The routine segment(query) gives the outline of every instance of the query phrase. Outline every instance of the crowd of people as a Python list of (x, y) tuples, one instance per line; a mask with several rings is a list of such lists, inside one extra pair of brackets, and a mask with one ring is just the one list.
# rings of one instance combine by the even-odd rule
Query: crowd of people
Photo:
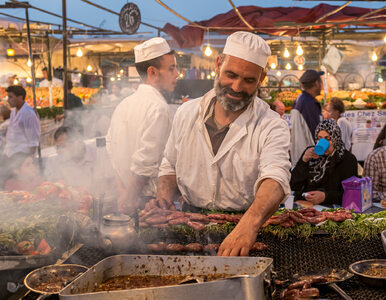
[[(136, 91), (121, 101), (113, 113), (106, 139), (106, 148), (114, 170), (120, 212), (131, 215), (151, 200), (161, 208), (175, 209), (176, 199), (184, 199), (179, 203), (183, 210), (196, 211), (204, 208), (231, 211), (246, 211), (239, 223), (220, 245), (219, 255), (246, 255), (256, 240), (258, 230), (293, 190), (296, 200), (305, 201), (310, 204), (341, 205), (343, 193), (342, 181), (353, 176), (358, 176), (358, 163), (354, 155), (350, 152), (352, 131), (349, 122), (341, 116), (344, 111), (344, 105), (340, 99), (334, 98), (323, 108), (315, 98), (321, 93), (323, 71), (306, 70), (300, 78), (302, 92), (294, 103), (291, 113), (291, 129), (283, 118), (284, 107), (280, 101), (275, 102), (271, 107), (257, 96), (259, 88), (266, 75), (266, 65), (271, 52), (267, 43), (258, 35), (239, 31), (228, 36), (223, 52), (216, 60), (214, 88), (201, 97), (188, 101), (179, 108), (173, 118), (165, 97), (176, 88), (177, 69), (175, 54), (164, 38), (153, 38), (134, 47), (136, 69), (142, 80)], [(9, 105), (14, 108), (10, 115), (3, 150), (9, 162), (6, 177), (1, 184), (8, 190), (20, 188), (30, 189), (42, 179), (34, 169), (34, 154), (39, 143), (40, 128), (38, 119), (33, 109), (24, 102), (25, 92), (22, 87), (12, 86), (7, 89)], [(54, 136), (57, 156), (43, 163), (43, 177), (68, 180), (75, 184), (89, 185), (97, 159), (93, 149), (84, 144), (81, 132), (72, 120), (59, 129)], [(386, 195), (386, 162), (385, 129), (384, 127), (374, 149), (365, 162), (364, 175), (372, 177), (374, 186), (374, 200), (383, 200)], [(321, 154), (314, 148), (323, 140), (325, 144), (325, 151)], [(81, 108), (74, 97), (74, 107)], [(70, 120), (70, 115), (64, 115), (65, 119)]]

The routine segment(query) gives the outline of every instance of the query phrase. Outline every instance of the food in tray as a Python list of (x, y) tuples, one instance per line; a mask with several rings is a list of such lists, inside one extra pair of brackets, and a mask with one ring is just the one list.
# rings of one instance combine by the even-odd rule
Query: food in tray
[(382, 265), (371, 265), (370, 267), (362, 272), (363, 275), (380, 278), (382, 278), (386, 279), (386, 266)]
[(360, 109), (366, 108), (365, 107), (367, 103), (360, 98), (356, 99), (358, 100), (355, 100), (352, 104), (355, 108)]
[[(103, 282), (95, 288), (94, 292), (108, 291), (121, 290), (127, 290), (141, 288), (159, 287), (163, 286), (176, 285), (180, 283), (185, 281), (190, 276), (182, 275), (127, 275), (125, 276), (118, 276), (109, 278)], [(215, 273), (211, 274), (199, 276), (202, 281), (207, 282), (219, 279), (224, 279), (235, 275), (229, 274), (219, 274)]]

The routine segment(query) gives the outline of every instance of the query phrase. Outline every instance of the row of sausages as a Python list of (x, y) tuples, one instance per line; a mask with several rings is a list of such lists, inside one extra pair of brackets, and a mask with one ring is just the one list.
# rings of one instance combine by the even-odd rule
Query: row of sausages
[(351, 212), (344, 209), (339, 210), (330, 212), (326, 211), (318, 211), (313, 208), (305, 208), (298, 211), (292, 211), (287, 210), (283, 213), (275, 216), (271, 216), (263, 225), (262, 227), (265, 227), (269, 225), (279, 225), (283, 227), (287, 228), (295, 226), (295, 223), (303, 224), (307, 223), (316, 225), (326, 220), (331, 220), (336, 222), (340, 222), (349, 219), (353, 219)]
[(286, 289), (281, 292), (280, 298), (285, 300), (302, 299), (307, 299), (319, 297), (320, 293), (318, 289), (314, 287), (311, 286), (314, 284), (323, 283), (327, 281), (327, 279), (323, 276), (313, 276), (305, 280), (303, 280), (297, 281), (289, 285)]
[[(155, 252), (196, 252), (217, 253), (220, 246), (219, 244), (211, 244), (203, 245), (199, 243), (191, 243), (186, 245), (178, 244), (167, 244), (163, 242), (159, 242), (161, 243), (149, 244), (147, 246), (148, 250)], [(260, 251), (264, 250), (268, 248), (265, 244), (260, 242), (256, 242), (251, 249), (253, 251)]]
[(207, 215), (196, 213), (192, 213), (177, 211), (161, 209), (157, 207), (153, 207), (148, 210), (144, 210), (139, 213), (139, 227), (151, 227), (162, 228), (166, 227), (170, 225), (187, 225), (192, 228), (198, 231), (205, 229), (205, 224), (213, 223), (218, 224), (222, 224), (228, 222), (238, 223), (243, 215), (212, 214)]

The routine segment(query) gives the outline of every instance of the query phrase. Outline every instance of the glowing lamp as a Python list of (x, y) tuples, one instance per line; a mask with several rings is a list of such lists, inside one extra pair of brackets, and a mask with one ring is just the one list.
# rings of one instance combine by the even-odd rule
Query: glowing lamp
[(285, 67), (286, 70), (290, 70), (292, 67), (290, 63), (287, 63)]
[(272, 69), (276, 69), (277, 65), (273, 62), (273, 64), (272, 62), (270, 66), (271, 68)]
[(285, 48), (284, 53), (284, 57), (287, 58), (291, 55), (290, 54), (287, 48)]
[(32, 63), (30, 59), (31, 58), (28, 58), (27, 65), (29, 67), (33, 66), (32, 65)]
[(76, 53), (77, 58), (78, 57), (82, 57), (83, 55), (83, 53), (81, 49), (79, 47)]
[(302, 56), (304, 52), (301, 46), (299, 44), (296, 50), (296, 53), (298, 56)]
[(205, 49), (204, 54), (209, 57), (210, 56), (211, 56), (213, 52), (212, 49), (211, 49), (209, 44), (208, 44)]
[(87, 71), (90, 72), (92, 71), (92, 66), (90, 65), (87, 66)]
[(374, 51), (371, 58), (371, 60), (375, 62), (376, 61), (378, 60), (378, 57)]
[(8, 48), (6, 51), (8, 56), (14, 56), (15, 54), (15, 50), (12, 48)]

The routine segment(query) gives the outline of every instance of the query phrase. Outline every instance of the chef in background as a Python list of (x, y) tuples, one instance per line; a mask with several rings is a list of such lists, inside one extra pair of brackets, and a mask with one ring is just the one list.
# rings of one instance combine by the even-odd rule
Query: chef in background
[(160, 169), (157, 193), (157, 201), (162, 208), (173, 208), (173, 195), (178, 187), (186, 203), (185, 207), (192, 211), (203, 208), (215, 210), (236, 211), (246, 211), (236, 227), (221, 244), (218, 255), (228, 256), (247, 255), (255, 242), (259, 228), (277, 209), (279, 205), (290, 192), (289, 182), (290, 176), (289, 148), (290, 136), (288, 125), (278, 114), (271, 110), (268, 104), (256, 96), (261, 83), (266, 75), (264, 71), (271, 52), (267, 43), (258, 35), (248, 32), (236, 32), (228, 37), (222, 54), (216, 60), (216, 77), (213, 89), (200, 98), (186, 102), (176, 112)]
[(164, 95), (173, 92), (177, 83), (176, 57), (164, 38), (156, 37), (134, 47), (135, 65), (143, 83), (139, 85), (137, 91), (123, 100), (116, 108), (113, 114), (106, 140), (108, 152), (116, 175), (119, 192), (119, 210), (124, 213), (130, 214), (142, 205), (142, 201), (155, 196), (159, 166), (167, 139), (171, 130), (172, 119), (170, 111)]

